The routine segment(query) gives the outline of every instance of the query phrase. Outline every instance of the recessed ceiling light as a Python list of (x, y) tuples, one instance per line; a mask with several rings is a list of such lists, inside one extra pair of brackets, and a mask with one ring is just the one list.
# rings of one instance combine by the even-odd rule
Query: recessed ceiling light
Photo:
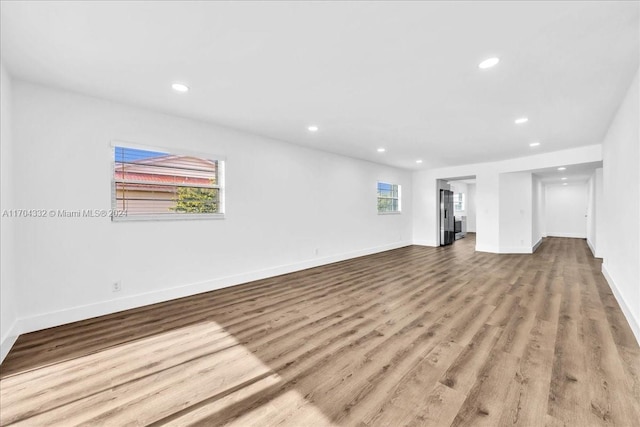
[(569, 185), (567, 183), (563, 183), (564, 186)]
[(540, 145), (540, 142), (534, 142), (529, 144), (531, 148), (532, 147), (535, 147)]
[(313, 132), (315, 132), (319, 130), (318, 126), (315, 126), (313, 125), (308, 127), (308, 131)]
[(171, 87), (174, 90), (181, 93), (185, 93), (189, 91), (190, 88), (186, 85), (181, 83), (173, 83)]
[(557, 170), (562, 171), (566, 170), (566, 167), (561, 167), (557, 168)]
[(417, 162), (415, 163), (419, 164), (423, 163), (423, 160), (419, 159), (415, 161)]
[(381, 153), (386, 151), (386, 149), (384, 148), (379, 148), (378, 147), (377, 152)]
[(500, 59), (496, 57), (492, 57), (482, 61), (478, 66), (481, 69), (485, 69), (493, 67), (499, 63)]
[(528, 118), (526, 117), (522, 117), (515, 120), (515, 124), (522, 124), (528, 122)]
[(562, 177), (561, 180), (567, 180), (567, 178), (566, 177)]

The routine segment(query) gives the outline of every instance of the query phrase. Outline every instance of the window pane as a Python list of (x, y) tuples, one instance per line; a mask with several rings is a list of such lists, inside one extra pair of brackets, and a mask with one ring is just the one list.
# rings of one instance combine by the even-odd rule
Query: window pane
[(377, 183), (378, 208), (378, 212), (382, 213), (395, 212), (399, 212), (400, 200), (400, 185), (396, 184), (392, 184), (381, 182)]
[(454, 196), (454, 211), (464, 211), (464, 193), (455, 193)]
[(387, 212), (390, 210), (391, 206), (391, 199), (378, 199), (378, 211), (381, 212)]
[(125, 147), (115, 147), (113, 179), (115, 183), (114, 208), (127, 211), (127, 216), (158, 214), (170, 215), (196, 213), (220, 213), (220, 192), (218, 175), (219, 161), (187, 155), (175, 155), (164, 152), (134, 149)]
[(393, 192), (392, 191), (392, 185), (386, 183), (378, 182), (378, 188), (377, 186), (378, 192), (378, 196), (381, 197), (392, 197)]
[(128, 215), (145, 214), (198, 213), (219, 213), (219, 190), (211, 188), (182, 187), (142, 184), (116, 183), (116, 209), (126, 210)]

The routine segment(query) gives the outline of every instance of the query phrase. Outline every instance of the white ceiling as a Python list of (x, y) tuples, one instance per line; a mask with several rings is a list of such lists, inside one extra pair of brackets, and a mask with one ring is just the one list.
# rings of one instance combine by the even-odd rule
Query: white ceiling
[[(545, 185), (580, 184), (586, 183), (593, 175), (596, 169), (603, 167), (603, 161), (593, 162), (577, 164), (566, 166), (564, 170), (560, 170), (556, 167), (538, 169), (523, 171), (521, 172), (529, 172), (533, 174)], [(476, 184), (476, 177), (462, 177), (457, 179), (447, 180), (449, 184), (463, 183), (464, 184)]]
[[(298, 144), (401, 167), (420, 168), (491, 161), (599, 143), (637, 68), (639, 59), (639, 2), (168, 2), (53, 2), (1, 2), (1, 51), (3, 63), (14, 77), (215, 123)], [(502, 58), (498, 67), (479, 71), (477, 63), (494, 54)], [(186, 82), (193, 90), (181, 96), (169, 88), (173, 81)], [(531, 119), (526, 125), (516, 126), (512, 121), (523, 114)], [(321, 129), (313, 134), (305, 129), (313, 123)], [(527, 144), (540, 140), (541, 146), (533, 149)], [(386, 147), (386, 153), (376, 153), (377, 147)]]
[(476, 179), (474, 178), (470, 178), (468, 179), (458, 179), (450, 181), (448, 181), (449, 184), (453, 184), (460, 183), (470, 185), (476, 184)]
[[(560, 171), (556, 168), (548, 168), (529, 171), (536, 175), (545, 185), (561, 184), (566, 183), (569, 185), (575, 183), (583, 183), (587, 182), (597, 168), (602, 168), (604, 163), (600, 162), (594, 162), (567, 166), (565, 170)], [(562, 180), (563, 176), (567, 180)]]

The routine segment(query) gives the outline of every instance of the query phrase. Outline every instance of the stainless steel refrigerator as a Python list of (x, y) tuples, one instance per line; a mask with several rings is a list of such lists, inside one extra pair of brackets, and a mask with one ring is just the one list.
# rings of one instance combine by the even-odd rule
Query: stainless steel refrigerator
[(455, 241), (454, 213), (453, 204), (453, 191), (440, 189), (440, 245), (443, 246), (451, 244)]

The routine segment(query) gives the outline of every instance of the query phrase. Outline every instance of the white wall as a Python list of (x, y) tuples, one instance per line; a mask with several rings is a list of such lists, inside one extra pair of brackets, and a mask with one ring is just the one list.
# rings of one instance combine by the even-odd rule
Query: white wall
[[(524, 171), (602, 161), (602, 147), (598, 145), (593, 145), (496, 162), (475, 164), (420, 171), (414, 172), (413, 180), (414, 203), (413, 207), (414, 227), (413, 235), (414, 243), (430, 246), (437, 246), (437, 230), (436, 179), (460, 176), (476, 176), (476, 250), (501, 253), (499, 234), (500, 225), (499, 198), (499, 175), (503, 173), (520, 172)], [(526, 224), (527, 232), (531, 234), (531, 224)]]
[(587, 217), (586, 219), (588, 200), (587, 201), (588, 189), (586, 183), (572, 183), (567, 185), (549, 184), (545, 186), (545, 226), (547, 236), (578, 238), (587, 238)]
[(505, 253), (531, 253), (532, 249), (532, 174), (527, 172), (500, 174), (499, 179), (499, 213), (500, 217), (499, 230), (500, 252)]
[(595, 257), (596, 231), (596, 220), (595, 216), (596, 204), (596, 196), (595, 171), (587, 183), (587, 199), (586, 235), (587, 243)]
[(476, 184), (468, 184), (467, 187), (467, 232), (476, 232)]
[(541, 243), (541, 239), (546, 236), (545, 229), (545, 216), (544, 187), (540, 179), (535, 174), (532, 178), (532, 231), (531, 240), (534, 250)]
[(604, 205), (605, 201), (603, 191), (603, 168), (598, 168), (595, 172), (595, 213), (594, 211), (595, 219), (595, 248), (596, 250), (594, 256), (598, 258), (604, 258), (604, 235), (606, 231), (605, 226), (605, 209)]
[[(14, 159), (15, 207), (46, 209), (110, 209), (111, 141), (118, 140), (163, 147), (226, 155), (226, 220), (210, 220), (114, 223), (104, 218), (45, 218), (23, 219), (18, 222), (16, 252), (21, 332), (29, 331), (142, 305), (410, 244), (412, 229), (412, 193), (410, 172), (246, 134), (195, 121), (174, 117), (16, 81), (14, 85)], [(376, 184), (378, 180), (402, 184), (402, 215), (377, 215)], [(122, 281), (122, 291), (114, 294), (110, 287), (115, 280)]]
[(588, 190), (587, 225), (587, 242), (595, 258), (603, 258), (602, 244), (604, 229), (603, 183), (603, 169), (599, 168), (594, 171), (587, 184)]
[(499, 240), (499, 226), (500, 222), (499, 213), (499, 174), (489, 170), (484, 170), (476, 172), (476, 250), (480, 251), (500, 253)]
[[(16, 320), (17, 316), (17, 305), (14, 247), (14, 228), (15, 220), (5, 215), (1, 215), (0, 264), (0, 326), (1, 334), (0, 361), (4, 358), (17, 338)], [(0, 213), (13, 207), (12, 167), (13, 163), (12, 106), (12, 82), (4, 66), (0, 62), (0, 190)]]
[(612, 122), (603, 142), (603, 170), (604, 220), (603, 251), (603, 272), (619, 302), (639, 342), (640, 340), (640, 186), (640, 137), (639, 124), (640, 110), (639, 106), (640, 94), (637, 72), (634, 80)]

